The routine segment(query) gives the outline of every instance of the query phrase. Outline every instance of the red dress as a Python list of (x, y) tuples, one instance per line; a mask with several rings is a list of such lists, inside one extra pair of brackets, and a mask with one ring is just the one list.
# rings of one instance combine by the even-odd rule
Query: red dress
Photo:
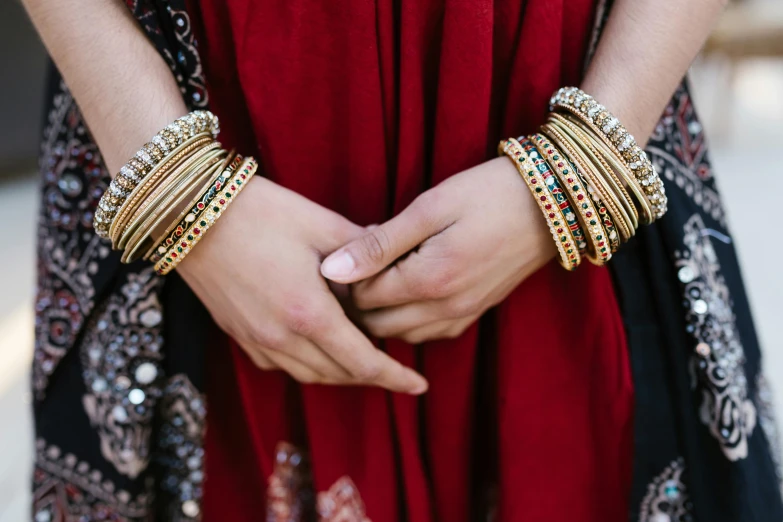
[[(488, 520), (538, 522), (625, 521), (632, 438), (632, 384), (622, 324), (608, 271), (585, 265), (570, 275), (553, 262), (520, 285), (507, 299), (459, 338), (415, 347), (394, 341), (382, 343), (390, 354), (427, 375), (431, 390), (421, 398), (387, 393), (378, 389), (299, 385), (281, 372), (259, 372), (234, 342), (221, 336), (211, 349), (204, 521), (300, 520), (397, 522)], [(578, 83), (594, 8), (592, 0), (201, 0), (192, 4), (202, 20), (196, 21), (213, 110), (221, 117), (222, 142), (260, 157), (263, 175), (362, 225), (384, 221), (407, 206), (417, 195), (445, 178), (493, 157), (499, 138), (535, 131), (545, 116), (549, 97), (557, 87)]]

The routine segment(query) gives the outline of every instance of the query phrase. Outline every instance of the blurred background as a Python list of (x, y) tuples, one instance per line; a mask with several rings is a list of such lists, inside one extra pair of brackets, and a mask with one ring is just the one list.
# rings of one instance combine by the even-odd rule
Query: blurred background
[[(773, 259), (783, 254), (783, 246), (776, 235), (771, 238), (760, 224), (773, 223), (781, 215), (779, 195), (783, 193), (783, 168), (779, 156), (783, 149), (783, 2), (779, 0), (747, 0), (733, 2), (691, 72), (695, 101), (711, 144), (714, 167), (744, 271), (745, 279), (766, 359), (766, 369), (776, 393), (779, 418), (783, 418), (783, 280)], [(17, 522), (27, 519), (29, 470), (32, 454), (32, 435), (28, 370), (32, 353), (33, 322), (32, 307), (35, 267), (34, 251), (37, 210), (36, 158), (43, 115), (42, 108), (46, 62), (45, 53), (17, 1), (0, 1), (0, 101), (0, 196), (0, 242), (3, 251), (0, 257), (0, 476), (0, 522)], [(735, 183), (740, 178), (751, 183)]]

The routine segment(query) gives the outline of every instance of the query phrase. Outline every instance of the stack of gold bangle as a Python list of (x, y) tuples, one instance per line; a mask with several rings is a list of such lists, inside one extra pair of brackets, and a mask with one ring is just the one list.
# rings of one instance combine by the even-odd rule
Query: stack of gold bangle
[(232, 151), (226, 151), (215, 139), (219, 131), (218, 119), (207, 111), (195, 111), (166, 127), (138, 152), (120, 171), (102, 197), (94, 217), (94, 228), (99, 236), (111, 240), (113, 248), (123, 251), (121, 260), (128, 264), (142, 257), (152, 261), (160, 274), (168, 273), (179, 263), (236, 196), (252, 178), (258, 165), (253, 158), (243, 158)]
[(501, 141), (499, 151), (509, 157), (527, 184), (545, 216), (560, 254), (560, 265), (569, 270), (576, 270), (583, 256), (596, 265), (604, 265), (622, 243), (634, 236), (640, 224), (649, 224), (663, 216), (667, 209), (667, 200), (662, 182), (649, 159), (629, 133), (609, 111), (580, 89), (571, 87), (561, 89), (552, 97), (549, 117), (540, 134)]

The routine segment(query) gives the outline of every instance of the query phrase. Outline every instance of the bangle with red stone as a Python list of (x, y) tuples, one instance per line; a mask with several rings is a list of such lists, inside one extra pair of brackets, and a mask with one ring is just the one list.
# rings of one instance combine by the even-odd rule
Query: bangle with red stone
[(186, 207), (160, 239), (154, 242), (152, 247), (145, 253), (144, 258), (156, 264), (179, 239), (192, 224), (196, 222), (226, 184), (233, 176), (243, 158), (237, 155), (225, 169), (209, 185), (207, 189), (202, 192), (190, 203)]
[(601, 266), (611, 259), (612, 253), (609, 245), (608, 234), (603, 224), (603, 220), (588, 194), (587, 187), (567, 158), (550, 140), (541, 134), (534, 134), (531, 138), (540, 154), (545, 157), (565, 188), (571, 201), (581, 217), (583, 228), (590, 241), (587, 247), (586, 257), (594, 264)]
[(576, 213), (574, 211), (570, 200), (557, 177), (553, 172), (546, 160), (546, 156), (534, 145), (530, 138), (521, 137), (518, 140), (533, 163), (538, 169), (543, 179), (547, 189), (555, 200), (566, 222), (568, 229), (569, 241), (577, 247), (580, 256), (585, 254), (587, 246), (582, 228)]
[(530, 159), (517, 139), (510, 138), (500, 142), (498, 146), (498, 155), (506, 155), (512, 162), (529, 189), (545, 218), (560, 256), (559, 261), (562, 267), (570, 271), (577, 268), (580, 259), (576, 246), (572, 244), (566, 245), (568, 241), (564, 233), (567, 228), (565, 220), (552, 196), (545, 187), (545, 183), (538, 169)]
[(156, 273), (163, 276), (175, 269), (178, 265), (204, 236), (209, 229), (214, 224), (251, 180), (257, 168), (257, 164), (253, 157), (247, 157), (240, 167), (236, 175), (225, 185), (206, 209), (202, 216), (193, 223), (167, 252), (154, 266)]

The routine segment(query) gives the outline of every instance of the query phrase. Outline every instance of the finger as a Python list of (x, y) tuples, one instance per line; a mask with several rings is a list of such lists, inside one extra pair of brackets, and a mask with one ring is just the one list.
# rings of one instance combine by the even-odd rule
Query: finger
[(314, 332), (312, 340), (336, 361), (349, 371), (358, 382), (381, 387), (397, 392), (403, 392), (417, 395), (425, 392), (429, 386), (425, 378), (415, 371), (404, 366), (384, 352), (376, 348), (369, 340), (355, 325), (351, 323), (336, 303), (327, 311), (330, 328), (321, 328)]
[(292, 357), (282, 352), (269, 350), (265, 355), (276, 365), (300, 383), (309, 384), (324, 382), (324, 377), (306, 365)]
[(436, 264), (430, 262), (417, 251), (376, 276), (359, 282), (352, 285), (352, 294), (354, 305), (360, 310), (370, 310), (401, 305), (417, 301), (434, 300), (443, 298), (457, 290), (455, 280), (441, 262)]
[(328, 279), (345, 284), (355, 282), (377, 274), (400, 257), (414, 248), (430, 236), (439, 232), (440, 224), (438, 220), (433, 218), (434, 214), (421, 203), (414, 202), (395, 218), (373, 229), (334, 252), (325, 259), (321, 266), (322, 275)]
[(362, 313), (360, 317), (361, 324), (374, 336), (381, 338), (400, 338), (403, 334), (428, 325), (450, 319), (445, 312), (444, 303), (427, 301), (429, 302), (417, 302), (395, 307), (383, 308)]
[(246, 352), (256, 366), (263, 370), (274, 370), (279, 368), (272, 360), (263, 353), (263, 349), (245, 349), (244, 351)]
[[(325, 378), (336, 381), (350, 379), (351, 375), (348, 370), (335, 361), (332, 357), (310, 341), (303, 337), (297, 337), (294, 341), (287, 343), (283, 349), (266, 351), (268, 356), (276, 353), (280, 353), (295, 360), (300, 364), (304, 365)], [(273, 356), (269, 358), (276, 360)]]
[(400, 336), (401, 339), (411, 344), (419, 344), (430, 341), (445, 339), (453, 339), (459, 337), (478, 317), (463, 319), (438, 321), (407, 332)]

